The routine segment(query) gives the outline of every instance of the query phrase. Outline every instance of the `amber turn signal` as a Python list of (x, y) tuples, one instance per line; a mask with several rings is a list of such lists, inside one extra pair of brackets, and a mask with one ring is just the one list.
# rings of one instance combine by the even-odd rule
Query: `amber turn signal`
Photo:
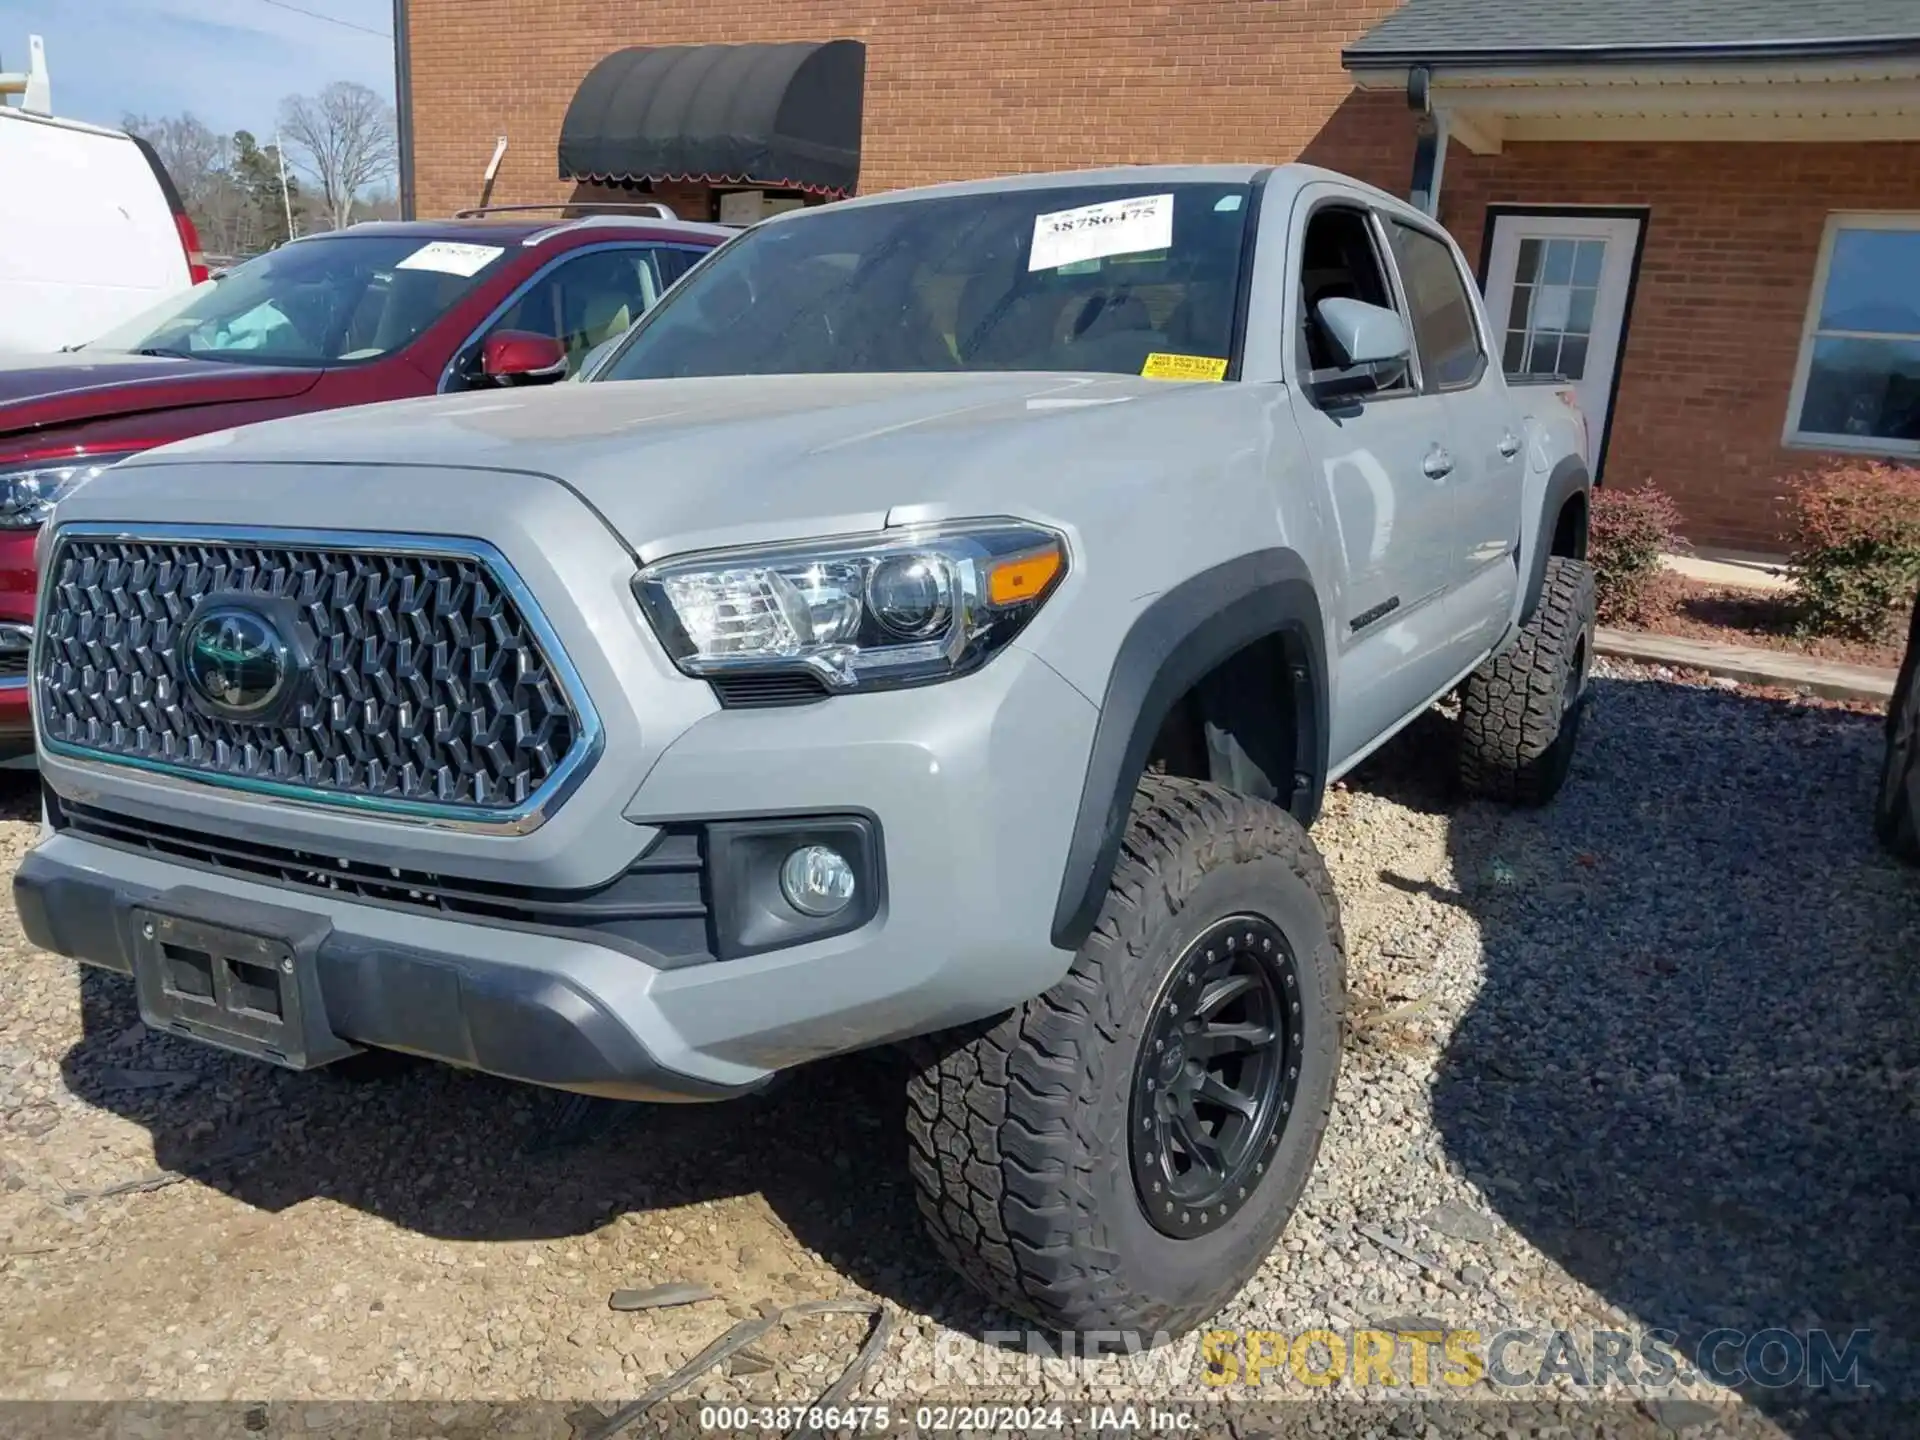
[(989, 601), (996, 607), (1006, 607), (1037, 599), (1044, 595), (1063, 568), (1063, 556), (1057, 548), (1012, 557), (995, 565), (989, 574), (987, 592)]

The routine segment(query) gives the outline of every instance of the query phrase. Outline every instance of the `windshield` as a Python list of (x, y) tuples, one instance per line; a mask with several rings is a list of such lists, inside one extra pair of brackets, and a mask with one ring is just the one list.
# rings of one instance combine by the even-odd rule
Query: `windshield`
[(664, 298), (594, 381), (736, 374), (1044, 370), (1223, 378), (1227, 371), (1251, 198), (1245, 183), (1023, 189), (820, 210), (750, 230), (717, 252)]
[(368, 361), (402, 348), (435, 322), (501, 260), (505, 247), (429, 240), (417, 236), (345, 234), (294, 242), (244, 263), (216, 280), (199, 285), (90, 342), (82, 349), (177, 355), (241, 362), (309, 366)]

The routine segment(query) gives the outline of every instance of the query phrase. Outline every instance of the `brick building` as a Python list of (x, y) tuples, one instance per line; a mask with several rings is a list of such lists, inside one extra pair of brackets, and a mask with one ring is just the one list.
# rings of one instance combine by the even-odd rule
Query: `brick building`
[[(1914, 0), (1107, 0), (782, 0), (404, 0), (411, 185), (420, 215), (475, 204), (498, 139), (508, 140), (490, 196), (496, 204), (649, 195), (701, 220), (922, 183), (1015, 171), (1135, 162), (1308, 159), (1427, 201), (1478, 263), (1510, 373), (1565, 373), (1604, 430), (1603, 479), (1618, 485), (1653, 479), (1679, 498), (1696, 542), (1777, 549), (1779, 480), (1835, 451), (1920, 456), (1920, 5)], [(764, 47), (680, 64), (620, 53), (694, 44)], [(836, 103), (848, 143), (808, 129), (794, 114)], [(855, 41), (808, 58), (796, 42)], [(701, 79), (726, 73), (726, 95)]]

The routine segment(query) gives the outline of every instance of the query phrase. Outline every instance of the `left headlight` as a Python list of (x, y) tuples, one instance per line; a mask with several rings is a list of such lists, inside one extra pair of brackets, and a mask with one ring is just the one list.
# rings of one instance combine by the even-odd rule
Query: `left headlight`
[(55, 505), (79, 487), (133, 452), (80, 456), (62, 460), (41, 459), (25, 464), (0, 468), (0, 529), (30, 529), (43, 525), (50, 516)]
[(1017, 635), (1066, 576), (1069, 555), (1063, 537), (1049, 529), (1008, 519), (913, 528), (848, 539), (742, 549), (662, 562), (643, 571), (634, 582), (635, 593), (662, 643), (682, 672), (709, 679), (744, 673), (810, 672), (835, 692), (929, 683), (975, 670)]

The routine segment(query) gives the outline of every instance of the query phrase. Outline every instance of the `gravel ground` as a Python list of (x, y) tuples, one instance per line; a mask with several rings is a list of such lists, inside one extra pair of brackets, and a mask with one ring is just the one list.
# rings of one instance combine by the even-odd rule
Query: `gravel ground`
[[(1354, 1025), (1327, 1147), (1295, 1223), (1219, 1324), (1251, 1330), (1406, 1328), (1669, 1330), (1683, 1352), (1713, 1328), (1874, 1331), (1868, 1374), (1881, 1391), (1920, 1403), (1920, 985), (1920, 880), (1876, 853), (1866, 823), (1880, 737), (1874, 717), (1611, 665), (1600, 674), (1573, 780), (1556, 806), (1532, 815), (1449, 803), (1433, 777), (1447, 721), (1425, 721), (1333, 796), (1316, 832), (1340, 887), (1351, 944)], [(1677, 1385), (1666, 1400), (1574, 1405), (1565, 1372), (1530, 1410), (1490, 1403), (1368, 1409), (1350, 1385), (1313, 1391), (1274, 1371), (1259, 1389), (1207, 1386), (1193, 1349), (1035, 1366), (984, 1341), (1014, 1323), (983, 1309), (930, 1255), (904, 1179), (898, 1062), (869, 1056), (814, 1068), (761, 1098), (720, 1107), (574, 1109), (550, 1094), (422, 1065), (368, 1084), (279, 1072), (144, 1032), (127, 986), (27, 947), (10, 909), (0, 913), (0, 1395), (15, 1399), (552, 1401), (557, 1407), (628, 1400), (763, 1306), (838, 1295), (883, 1300), (897, 1328), (858, 1394), (889, 1403), (962, 1396), (1290, 1401), (1288, 1408), (1238, 1412), (1239, 1435), (1268, 1419), (1331, 1434), (1909, 1434), (1920, 1413), (1883, 1403), (1809, 1411), (1788, 1392), (1728, 1393)], [(779, 1331), (691, 1393), (711, 1399), (792, 1400), (815, 1396), (852, 1356), (865, 1322), (841, 1317)], [(609, 1291), (670, 1281), (709, 1285), (715, 1300), (637, 1315), (610, 1311)], [(33, 838), (31, 783), (1, 775), (0, 861), (8, 871)], [(342, 1412), (293, 1409), (321, 1430)]]

